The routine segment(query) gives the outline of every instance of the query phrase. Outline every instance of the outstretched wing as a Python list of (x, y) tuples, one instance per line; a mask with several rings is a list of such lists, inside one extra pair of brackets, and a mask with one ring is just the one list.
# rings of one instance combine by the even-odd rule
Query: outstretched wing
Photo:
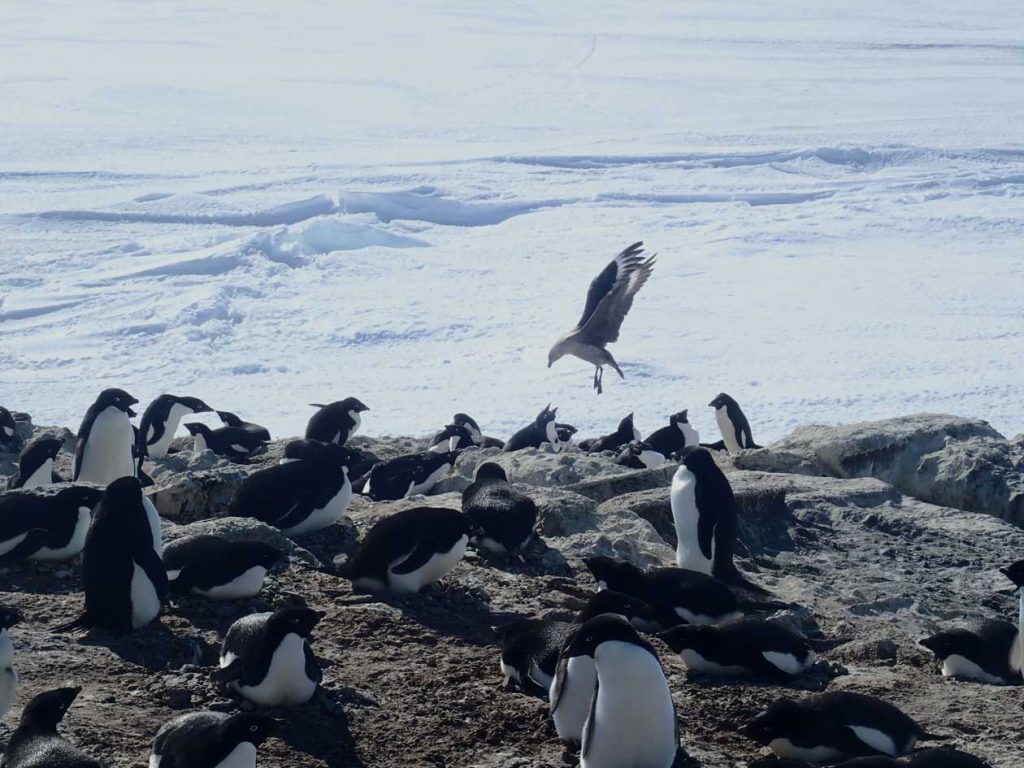
[(654, 255), (645, 260), (642, 256), (642, 242), (637, 242), (621, 252), (593, 281), (588, 293), (586, 308), (578, 326), (580, 339), (598, 347), (617, 341), (622, 323), (632, 304), (635, 295), (645, 283), (652, 272), (655, 260)]

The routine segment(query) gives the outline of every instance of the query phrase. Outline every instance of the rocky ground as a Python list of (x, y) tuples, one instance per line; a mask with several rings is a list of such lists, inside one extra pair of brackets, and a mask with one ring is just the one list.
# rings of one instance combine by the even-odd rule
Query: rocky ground
[[(393, 503), (353, 502), (350, 524), (296, 538), (290, 567), (272, 576), (260, 598), (235, 604), (186, 599), (170, 607), (158, 623), (120, 640), (100, 633), (55, 635), (49, 629), (75, 616), (83, 606), (76, 565), (27, 565), (0, 570), (0, 602), (20, 609), (26, 621), (15, 628), (16, 665), (23, 682), (17, 705), (0, 727), (0, 741), (6, 740), (21, 704), (40, 690), (71, 682), (85, 687), (62, 726), (65, 735), (113, 767), (145, 766), (150, 742), (161, 723), (189, 708), (236, 709), (239, 705), (208, 680), (223, 634), (236, 617), (299, 602), (327, 612), (312, 643), (325, 668), (325, 690), (308, 705), (280, 712), (282, 733), (264, 746), (258, 763), (265, 768), (456, 766), (563, 766), (568, 760), (549, 723), (546, 702), (503, 688), (491, 626), (514, 616), (569, 616), (594, 587), (580, 558), (609, 553), (645, 565), (672, 563), (673, 532), (667, 490), (673, 469), (627, 472), (606, 458), (527, 451), (496, 456), (540, 507), (539, 540), (520, 562), (469, 555), (440, 586), (417, 595), (366, 602), (335, 572), (373, 521), (407, 505), (459, 506), (458, 491), (487, 451), (468, 451), (435, 496)], [(1024, 765), (1024, 690), (944, 680), (916, 640), (969, 615), (1015, 617), (1015, 599), (997, 567), (1024, 556), (1024, 532), (1010, 522), (1021, 521), (1021, 438), (1005, 440), (984, 423), (941, 416), (918, 416), (842, 428), (807, 427), (768, 449), (719, 459), (738, 495), (741, 520), (741, 568), (791, 607), (779, 619), (844, 641), (802, 679), (788, 688), (740, 680), (724, 683), (690, 678), (666, 647), (657, 642), (679, 713), (682, 748), (675, 766), (742, 767), (762, 751), (734, 731), (776, 697), (829, 688), (871, 692), (897, 704), (948, 743), (986, 758), (998, 768)], [(210, 455), (183, 454), (148, 467), (157, 482), (155, 496), (169, 539), (198, 528), (280, 540), (278, 532), (249, 520), (221, 518), (233, 488), (255, 467), (230, 466)], [(399, 438), (355, 441), (382, 456), (413, 450), (419, 441)], [(283, 443), (275, 443), (263, 461), (275, 461)]]

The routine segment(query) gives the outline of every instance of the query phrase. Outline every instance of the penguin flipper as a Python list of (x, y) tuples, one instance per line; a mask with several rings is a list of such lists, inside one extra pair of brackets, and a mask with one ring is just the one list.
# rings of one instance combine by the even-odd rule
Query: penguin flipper
[(13, 548), (0, 556), (0, 565), (6, 565), (16, 563), (26, 559), (45, 544), (47, 532), (45, 529), (30, 529), (26, 534), (24, 539), (17, 545)]
[[(550, 714), (553, 715), (561, 702), (566, 688), (568, 657), (562, 655), (559, 659), (555, 672), (553, 688), (550, 699)], [(572, 641), (567, 639), (566, 643)]]
[(585, 722), (582, 734), (581, 751), (580, 755), (581, 763), (588, 756), (592, 741), (595, 728), (596, 716), (596, 710), (599, 688), (599, 679), (595, 677), (595, 685), (588, 716)]
[(712, 560), (713, 549), (712, 546), (715, 529), (715, 523), (710, 514), (700, 514), (698, 522), (698, 545), (703, 556), (708, 560)]
[(57, 626), (50, 630), (51, 634), (61, 634), (75, 629), (91, 627), (92, 624), (87, 613), (83, 613), (82, 615), (71, 621)]
[(725, 442), (724, 439), (711, 443), (699, 443), (700, 446), (708, 449), (717, 451), (726, 450)]
[(404, 560), (389, 569), (393, 573), (397, 575), (404, 575), (414, 572), (425, 565), (436, 553), (433, 547), (427, 546), (427, 542), (419, 542)]
[(210, 674), (210, 679), (216, 682), (226, 683), (241, 680), (244, 673), (244, 665), (241, 658), (235, 658), (227, 665), (214, 670)]
[(168, 581), (166, 571), (160, 558), (151, 546), (145, 546), (132, 558), (143, 570), (153, 586), (161, 603), (165, 602), (168, 591)]
[(322, 670), (308, 642), (304, 644), (305, 668), (305, 672), (308, 678), (318, 683), (322, 683), (323, 674)]
[(76, 444), (73, 463), (72, 481), (77, 481), (80, 475), (81, 470), (84, 457), (85, 448), (87, 441), (87, 437), (84, 438), (80, 435)]
[(311, 492), (305, 492), (282, 517), (272, 521), (272, 524), (279, 529), (287, 529), (299, 524), (307, 518), (312, 512), (314, 508), (314, 498)]

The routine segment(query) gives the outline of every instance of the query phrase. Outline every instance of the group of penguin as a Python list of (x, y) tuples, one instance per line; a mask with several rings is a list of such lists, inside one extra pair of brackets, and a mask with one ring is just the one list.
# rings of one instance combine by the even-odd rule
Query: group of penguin
[[(506, 442), (484, 436), (475, 420), (463, 413), (432, 437), (428, 450), (383, 461), (348, 444), (368, 408), (355, 397), (316, 407), (303, 439), (289, 442), (281, 460), (246, 477), (228, 506), (227, 514), (254, 517), (293, 536), (325, 528), (343, 519), (355, 492), (383, 501), (427, 493), (453, 467), (460, 453), (475, 446), (512, 451), (549, 444), (552, 451), (607, 452), (626, 467), (651, 468), (677, 460), (669, 497), (677, 536), (676, 567), (645, 570), (604, 556), (584, 560), (597, 589), (574, 622), (524, 618), (495, 627), (505, 684), (548, 699), (554, 730), (567, 745), (578, 746), (582, 768), (670, 768), (680, 743), (671, 692), (655, 647), (642, 636), (652, 634), (678, 655), (690, 674), (790, 679), (814, 666), (817, 652), (833, 646), (823, 638), (808, 638), (760, 616), (783, 605), (743, 576), (732, 562), (737, 533), (736, 503), (728, 480), (711, 451), (756, 449), (748, 422), (736, 401), (722, 393), (711, 402), (723, 440), (702, 445), (684, 410), (669, 416), (669, 423), (643, 439), (629, 414), (611, 434), (575, 443), (576, 428), (559, 422), (550, 404)], [(85, 612), (53, 631), (87, 627), (129, 633), (157, 619), (170, 593), (228, 600), (258, 595), (268, 573), (287, 564), (288, 553), (266, 543), (197, 535), (163, 543), (158, 512), (146, 494), (143, 460), (160, 461), (174, 451), (172, 440), (184, 416), (214, 411), (198, 398), (161, 395), (145, 411), (138, 430), (130, 423), (137, 400), (121, 389), (108, 389), (89, 408), (77, 436), (71, 484), (63, 484), (52, 468), (63, 441), (45, 436), (25, 445), (8, 492), (0, 495), (0, 566), (27, 559), (65, 561), (80, 555)], [(380, 518), (339, 572), (359, 590), (416, 593), (444, 578), (461, 561), (469, 546), (497, 557), (528, 558), (538, 517), (537, 504), (511, 482), (498, 461), (483, 461), (462, 496), (462, 511), (421, 505)], [(875, 697), (849, 692), (828, 692), (799, 699), (782, 698), (738, 731), (770, 749), (777, 758), (751, 764), (778, 768), (827, 763), (848, 768), (983, 768), (987, 763), (954, 749), (913, 749), (931, 736), (898, 708)], [(311, 700), (324, 676), (309, 639), (325, 614), (304, 606), (241, 617), (227, 630), (213, 679), (260, 708), (294, 706)], [(279, 723), (260, 711), (234, 714), (189, 712), (164, 724), (153, 740), (149, 768), (255, 768), (258, 748)], [(944, 675), (990, 683), (1021, 684), (1024, 640), (1017, 624), (987, 620), (920, 641), (937, 655)], [(3, 768), (89, 768), (100, 765), (58, 734), (57, 728), (80, 689), (58, 687), (28, 701), (4, 755)], [(232, 461), (248, 462), (270, 442), (266, 429), (219, 411), (224, 428), (186, 423), (196, 453), (209, 450)], [(0, 718), (14, 703), (17, 686), (11, 630), (20, 617), (0, 606)], [(0, 444), (14, 441), (19, 415), (0, 407)], [(1017, 588), (1024, 587), (1024, 560), (1003, 570)]]

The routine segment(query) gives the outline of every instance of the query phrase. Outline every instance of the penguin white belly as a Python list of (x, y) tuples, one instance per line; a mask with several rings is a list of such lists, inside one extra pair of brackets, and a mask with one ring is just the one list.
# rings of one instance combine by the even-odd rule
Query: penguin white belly
[(988, 673), (977, 664), (963, 656), (956, 654), (952, 654), (943, 660), (941, 671), (943, 676), (974, 680), (986, 683), (999, 685), (1008, 682), (1001, 678)]
[(798, 760), (815, 763), (826, 762), (832, 762), (842, 757), (843, 753), (831, 747), (826, 746), (804, 747), (795, 745), (787, 738), (772, 739), (768, 746), (779, 758)]
[[(890, 735), (878, 729), (862, 726), (850, 725), (849, 728), (857, 737), (861, 741), (876, 750), (893, 757), (897, 757), (905, 753), (895, 743)], [(908, 749), (913, 747), (913, 743), (911, 743)]]
[(11, 427), (3, 426), (3, 431), (8, 438), (13, 436), (15, 433), (15, 429)]
[(428, 476), (422, 483), (417, 484), (413, 480), (404, 498), (407, 498), (419, 494), (427, 494), (437, 483), (451, 468), (450, 463), (445, 463)]
[(348, 438), (354, 436), (361, 426), (361, 416), (359, 412), (354, 410), (349, 410), (349, 418), (354, 422), (352, 427), (348, 433)]
[(663, 455), (655, 451), (644, 450), (639, 457), (644, 466), (649, 469), (658, 468), (667, 461)]
[(448, 444), (443, 441), (431, 446), (428, 450), (429, 452), (438, 453), (443, 453), (449, 451)]
[(306, 519), (291, 527), (282, 531), (285, 535), (290, 536), (307, 532), (319, 530), (336, 523), (344, 517), (352, 498), (352, 486), (347, 474), (346, 468), (344, 483), (337, 493), (321, 509), (314, 509)]
[[(233, 683), (234, 688), (246, 698), (255, 703), (266, 706), (287, 705), (295, 705), (307, 702), (315, 692), (318, 683), (308, 678), (305, 669), (304, 639), (297, 634), (291, 633), (284, 637), (272, 657), (266, 676), (257, 686), (246, 686)], [(227, 664), (231, 659), (226, 655)], [(226, 665), (222, 659), (222, 667)]]
[(65, 546), (53, 549), (43, 546), (28, 558), (35, 560), (61, 561), (69, 560), (81, 553), (84, 548), (85, 539), (91, 522), (91, 510), (86, 507), (79, 507), (78, 516), (72, 536)]
[(672, 484), (670, 501), (677, 537), (676, 563), (678, 567), (701, 572), (710, 575), (713, 567), (714, 540), (712, 537), (712, 558), (706, 558), (700, 548), (698, 535), (699, 513), (696, 502), (695, 492), (697, 479), (683, 464), (675, 473)]
[(508, 554), (508, 550), (504, 545), (490, 537), (485, 535), (480, 537), (475, 540), (476, 545), (496, 554), (503, 555)]
[(595, 657), (599, 684), (594, 709), (585, 726), (587, 747), (581, 761), (581, 768), (671, 768), (677, 751), (675, 712), (667, 681), (657, 658), (648, 651), (634, 644), (617, 641), (607, 641), (598, 646)]
[(738, 453), (741, 449), (736, 437), (736, 430), (728, 415), (726, 407), (716, 408), (715, 416), (726, 447), (730, 453)]
[(46, 459), (25, 481), (21, 487), (25, 489), (50, 485), (52, 484), (52, 479), (53, 463), (52, 459)]
[[(180, 403), (175, 403), (170, 409), (164, 425), (164, 432), (158, 440), (147, 446), (147, 451), (150, 458), (165, 458), (169, 448), (183, 416), (195, 412)], [(146, 437), (148, 442), (154, 428), (150, 426), (150, 433)]]
[(694, 613), (683, 607), (674, 605), (673, 609), (676, 614), (689, 624), (700, 625), (706, 625), (715, 624), (739, 618), (743, 615), (741, 612), (737, 611), (724, 615), (710, 615)]
[(213, 768), (255, 768), (256, 764), (257, 752), (255, 745), (249, 742), (243, 742), (238, 745), (221, 761), (216, 764)]
[(161, 606), (156, 589), (143, 568), (133, 561), (133, 572), (130, 589), (130, 594), (133, 628), (137, 629), (148, 624), (158, 616)]
[(193, 448), (193, 452), (197, 454), (202, 452), (208, 450), (207, 442), (204, 437), (200, 434), (196, 434), (194, 438)]
[(391, 590), (407, 592), (417, 592), (425, 586), (432, 584), (446, 575), (463, 559), (468, 543), (468, 536), (464, 534), (453, 546), (448, 552), (433, 554), (423, 566), (413, 572), (402, 574), (395, 574), (392, 569), (404, 562), (405, 556), (391, 565), (388, 570), (388, 583)]
[(547, 440), (550, 444), (554, 445), (558, 442), (557, 431), (554, 421), (548, 421), (545, 427), (545, 433)]
[(27, 537), (27, 532), (0, 542), (0, 556), (4, 555), (19, 545)]
[(688, 423), (677, 423), (677, 426), (682, 433), (684, 440), (684, 447), (687, 447), (699, 445), (699, 433)]
[(506, 663), (503, 657), (500, 661), (500, 669), (506, 681), (514, 681), (517, 683), (522, 684), (518, 670), (513, 666), (506, 664)]
[[(567, 666), (564, 686), (557, 708), (552, 714), (554, 725), (560, 739), (567, 742), (577, 743), (581, 741), (583, 728), (588, 716), (597, 678), (594, 658), (587, 656), (570, 657)], [(554, 680), (550, 690), (550, 699), (554, 701)]]
[(154, 753), (150, 753), (149, 759), (148, 768), (159, 768), (161, 757)]
[[(1022, 637), (1019, 630), (1011, 646), (1009, 656), (1009, 668), (1017, 673), (1021, 673), (1024, 668), (1024, 646), (1022, 646)], [(1024, 597), (1021, 602), (1024, 603)]]
[(121, 477), (135, 476), (135, 463), (131, 450), (134, 439), (134, 432), (127, 414), (111, 405), (98, 415), (94, 420), (85, 445), (78, 480), (82, 482), (92, 482), (105, 486)]
[(149, 497), (144, 495), (142, 500), (143, 506), (146, 511), (147, 519), (153, 538), (153, 547), (158, 557), (162, 557), (162, 534), (159, 515), (155, 506)]
[(724, 665), (706, 659), (694, 649), (687, 648), (680, 651), (679, 656), (684, 666), (690, 671), (701, 674), (724, 676), (736, 676), (748, 672), (746, 668), (740, 665)]
[(3, 628), (0, 632), (0, 719), (4, 716), (13, 704), (18, 686), (18, 678), (13, 666), (13, 645), (7, 630)]
[(815, 663), (816, 655), (813, 651), (809, 651), (806, 657), (802, 660), (792, 654), (779, 652), (767, 651), (763, 651), (761, 655), (768, 662), (784, 673), (791, 675), (796, 675), (802, 673)]
[[(267, 571), (263, 566), (255, 565), (225, 584), (214, 586), (207, 590), (196, 587), (192, 588), (193, 593), (216, 599), (235, 599), (252, 597), (258, 594), (262, 587)], [(170, 571), (167, 578), (171, 578)]]
[(545, 689), (549, 689), (553, 681), (553, 677), (544, 672), (534, 660), (531, 660), (528, 675), (538, 686)]

